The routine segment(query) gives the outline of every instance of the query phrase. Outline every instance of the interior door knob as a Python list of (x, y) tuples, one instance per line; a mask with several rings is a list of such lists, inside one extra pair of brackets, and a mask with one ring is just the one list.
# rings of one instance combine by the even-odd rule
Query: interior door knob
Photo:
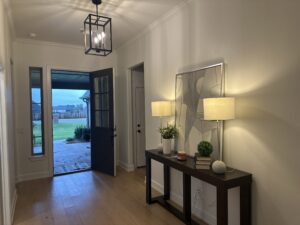
[(141, 130), (136, 131), (139, 133), (141, 133)]

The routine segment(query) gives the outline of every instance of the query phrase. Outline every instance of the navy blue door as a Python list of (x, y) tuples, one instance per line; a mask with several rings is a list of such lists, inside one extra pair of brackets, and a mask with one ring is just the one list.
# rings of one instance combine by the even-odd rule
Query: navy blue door
[(92, 72), (90, 76), (91, 92), (90, 96), (91, 108), (91, 149), (92, 169), (115, 176), (116, 172), (115, 167), (114, 136), (114, 121), (113, 82), (113, 68)]

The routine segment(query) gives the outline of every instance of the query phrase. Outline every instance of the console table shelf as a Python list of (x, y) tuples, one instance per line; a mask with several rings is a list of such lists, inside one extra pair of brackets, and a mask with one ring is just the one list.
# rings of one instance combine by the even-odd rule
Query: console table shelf
[[(228, 189), (236, 187), (240, 187), (240, 225), (251, 225), (251, 189), (252, 175), (248, 173), (228, 167), (228, 171), (223, 175), (214, 174), (211, 170), (201, 170), (195, 169), (195, 163), (193, 157), (188, 157), (186, 161), (178, 161), (176, 158), (164, 155), (160, 150), (146, 150), (146, 200), (148, 204), (158, 203), (164, 207), (180, 219), (187, 224), (197, 224), (191, 217), (191, 177), (193, 177), (206, 182), (215, 186), (217, 190), (217, 225), (228, 225)], [(183, 213), (168, 203), (170, 196), (170, 167), (178, 170), (183, 173)], [(164, 194), (158, 197), (152, 198), (151, 187), (151, 160), (155, 160), (163, 164), (164, 168)]]

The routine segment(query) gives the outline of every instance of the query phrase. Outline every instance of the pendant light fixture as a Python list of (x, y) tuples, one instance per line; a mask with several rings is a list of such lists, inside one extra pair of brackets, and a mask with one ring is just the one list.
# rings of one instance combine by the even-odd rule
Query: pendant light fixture
[(102, 56), (106, 56), (110, 54), (112, 51), (112, 27), (111, 18), (106, 17), (98, 15), (98, 6), (103, 2), (100, 0), (92, 0), (93, 4), (97, 5), (96, 6), (96, 15), (94, 14), (89, 14), (87, 18), (85, 19), (84, 24), (84, 38), (85, 50), (85, 54)]

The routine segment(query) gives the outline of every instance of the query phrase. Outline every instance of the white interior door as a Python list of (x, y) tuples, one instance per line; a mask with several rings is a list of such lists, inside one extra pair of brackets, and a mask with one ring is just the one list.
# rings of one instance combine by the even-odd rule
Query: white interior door
[(136, 150), (136, 166), (139, 167), (145, 166), (145, 105), (144, 88), (142, 87), (136, 87), (135, 90), (135, 102), (136, 122), (136, 144), (135, 142)]

